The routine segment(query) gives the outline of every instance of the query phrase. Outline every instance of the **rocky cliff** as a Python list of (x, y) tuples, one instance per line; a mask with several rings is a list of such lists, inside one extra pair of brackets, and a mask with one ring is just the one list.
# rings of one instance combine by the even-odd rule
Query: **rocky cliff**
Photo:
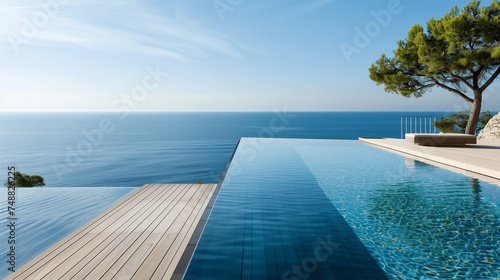
[(500, 141), (500, 113), (492, 117), (483, 130), (479, 133), (478, 138), (480, 140), (493, 140)]

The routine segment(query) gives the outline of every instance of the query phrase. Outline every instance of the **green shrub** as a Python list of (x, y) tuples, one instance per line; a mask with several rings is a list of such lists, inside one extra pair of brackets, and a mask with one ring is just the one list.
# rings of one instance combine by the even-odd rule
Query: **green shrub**
[[(16, 187), (22, 187), (29, 188), (37, 186), (43, 186), (45, 185), (44, 180), (44, 178), (38, 175), (27, 175), (17, 171), (15, 174), (14, 179), (15, 177), (15, 183)], [(8, 182), (3, 185), (9, 186), (9, 182)]]
[[(447, 118), (441, 117), (440, 121), (433, 121), (433, 125), (443, 133), (465, 133), (465, 131), (470, 114), (470, 110), (465, 111), (460, 111), (459, 113), (455, 113), (451, 115)], [(476, 129), (476, 133), (482, 130), (486, 125), (488, 121), (492, 118), (492, 114), (488, 111), (484, 111), (480, 114), (478, 125)]]

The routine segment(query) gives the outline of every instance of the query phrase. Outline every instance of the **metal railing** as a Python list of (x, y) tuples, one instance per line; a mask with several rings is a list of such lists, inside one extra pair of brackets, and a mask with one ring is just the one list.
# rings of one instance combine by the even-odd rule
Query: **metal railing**
[(405, 133), (438, 133), (438, 131), (432, 123), (434, 121), (436, 121), (436, 117), (432, 116), (411, 116), (407, 117), (401, 117), (401, 139), (404, 139)]

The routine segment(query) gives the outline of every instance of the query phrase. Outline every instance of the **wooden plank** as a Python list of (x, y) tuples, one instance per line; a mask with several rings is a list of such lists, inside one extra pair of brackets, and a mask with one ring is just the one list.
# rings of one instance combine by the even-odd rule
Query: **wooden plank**
[(174, 269), (187, 244), (215, 189), (216, 184), (172, 185), (145, 185), (29, 262), (14, 273), (10, 275), (5, 279), (113, 279), (129, 279), (135, 274), (137, 279), (142, 279), (147, 275), (152, 276), (157, 270), (160, 275), (170, 268)]
[(97, 257), (92, 259), (84, 268), (74, 275), (75, 278), (97, 279), (108, 272), (107, 271), (115, 269), (116, 265), (119, 265), (119, 261), (124, 258), (124, 254), (131, 250), (131, 247), (135, 247), (137, 242), (141, 242), (147, 238), (150, 228), (158, 223), (158, 216), (168, 214), (169, 211), (177, 205), (178, 201), (188, 193), (189, 188), (186, 188), (187, 185), (179, 185), (175, 190), (176, 196), (169, 201), (165, 200), (157, 206), (154, 212), (148, 216), (144, 223), (140, 223), (139, 227), (133, 229), (118, 245), (110, 247), (111, 251), (101, 254)]
[(178, 203), (168, 210), (168, 214), (164, 215), (153, 224), (150, 225), (145, 233), (143, 238), (139, 238), (135, 240), (128, 249), (113, 266), (109, 267), (108, 271), (102, 276), (105, 278), (115, 277), (119, 279), (130, 279), (136, 271), (138, 264), (142, 263), (142, 261), (156, 245), (162, 234), (175, 224), (176, 219), (180, 213), (187, 205), (190, 200), (196, 195), (199, 185), (197, 186), (189, 186), (188, 190)]
[[(189, 201), (181, 204), (183, 207), (179, 213), (174, 218), (174, 220), (169, 223), (162, 221), (159, 226), (154, 229), (151, 235), (148, 239), (148, 243), (153, 244), (155, 247), (142, 246), (127, 260), (116, 275), (119, 278), (124, 275), (129, 276), (135, 276), (137, 269), (132, 265), (134, 264), (147, 265), (146, 260), (148, 257), (156, 251), (160, 254), (163, 255), (171, 248), (175, 239), (171, 238), (181, 234), (183, 226), (189, 219), (194, 210), (201, 199), (207, 188), (196, 186), (196, 191)], [(162, 247), (166, 250), (157, 251), (162, 248), (161, 242), (167, 242), (168, 246)], [(175, 233), (173, 234), (169, 234), (165, 241), (163, 239), (166, 233)], [(182, 233), (187, 234), (187, 231)], [(195, 189), (195, 186), (191, 187)]]
[(33, 276), (31, 274), (37, 271), (42, 267), (56, 255), (66, 249), (94, 228), (103, 224), (106, 224), (109, 219), (113, 219), (117, 214), (119, 215), (124, 208), (129, 204), (134, 202), (135, 199), (139, 198), (143, 198), (149, 194), (144, 191), (150, 185), (146, 185), (134, 192), (116, 204), (106, 211), (102, 213), (92, 220), (51, 247), (24, 265), (14, 273), (10, 274), (6, 279), (26, 279)]
[[(157, 279), (170, 279), (174, 273), (177, 266), (182, 256), (188, 245), (191, 241), (191, 238), (197, 228), (199, 222), (203, 215), (204, 211), (209, 203), (213, 192), (217, 186), (215, 183), (206, 198), (206, 200), (203, 205), (201, 205), (198, 213), (196, 217), (193, 221), (188, 233), (184, 235), (184, 239), (179, 247), (178, 251), (176, 252), (175, 256), (171, 257), (167, 254), (159, 265), (153, 276), (153, 280), (156, 276)], [(160, 277), (162, 273), (163, 271), (163, 277)]]
[[(78, 250), (67, 250), (59, 255), (53, 262), (58, 267), (47, 266), (46, 269), (53, 269), (46, 275), (53, 279), (60, 279), (64, 274), (65, 278), (71, 277), (86, 265), (93, 259), (101, 255), (106, 253), (108, 248), (114, 248), (119, 245), (121, 240), (126, 236), (131, 233), (133, 228), (146, 219), (148, 215), (156, 210), (158, 205), (163, 202), (162, 198), (171, 196), (175, 187), (170, 188), (160, 188), (149, 191), (151, 200), (147, 204), (145, 200), (137, 200), (137, 203), (127, 208), (127, 212), (117, 219), (112, 222), (106, 229), (94, 229), (91, 233), (86, 235), (73, 245)], [(141, 211), (130, 211), (135, 207), (140, 207)]]
[[(209, 194), (213, 192), (216, 185), (211, 185), (202, 190), (203, 194), (194, 206), (194, 208), (185, 221), (181, 229), (177, 232), (170, 231), (163, 236), (154, 252), (152, 252), (144, 262), (136, 273), (133, 279), (170, 279), (176, 266), (171, 264), (177, 264), (181, 257), (183, 252), (187, 245), (197, 225), (210, 198)], [(170, 272), (166, 272), (170, 267)]]
[[(94, 247), (116, 236), (116, 232), (120, 229), (120, 226), (135, 218), (130, 209), (140, 207), (141, 211), (146, 209), (148, 205), (143, 203), (144, 199), (137, 199), (122, 209), (122, 215), (114, 217), (117, 219), (108, 220), (106, 224), (102, 224), (98, 227), (94, 227), (91, 231), (81, 235), (82, 236), (78, 241), (73, 243), (72, 246), (58, 254), (48, 263), (44, 266), (44, 268), (37, 271), (38, 276), (49, 277), (49, 279), (57, 279), (63, 275), (67, 270), (69, 268), (71, 268)], [(147, 199), (155, 199), (154, 193), (150, 193)], [(150, 189), (144, 192), (153, 192), (154, 190)]]

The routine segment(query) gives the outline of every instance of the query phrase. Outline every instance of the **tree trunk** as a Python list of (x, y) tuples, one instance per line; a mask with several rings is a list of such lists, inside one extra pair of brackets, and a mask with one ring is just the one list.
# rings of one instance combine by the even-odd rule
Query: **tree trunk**
[(465, 132), (465, 134), (476, 135), (476, 131), (477, 125), (478, 124), (481, 111), (482, 96), (482, 92), (476, 91), (474, 94), (474, 101), (471, 106), (470, 113)]

